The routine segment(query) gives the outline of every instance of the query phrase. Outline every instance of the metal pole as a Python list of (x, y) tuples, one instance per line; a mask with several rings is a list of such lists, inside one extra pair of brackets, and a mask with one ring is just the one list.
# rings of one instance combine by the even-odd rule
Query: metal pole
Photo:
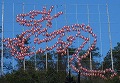
[[(4, 37), (4, 0), (2, 0), (2, 41)], [(1, 74), (2, 76), (4, 72), (3, 67), (3, 60), (4, 62), (3, 57), (3, 42), (1, 41), (2, 46), (1, 53)]]
[[(48, 59), (47, 50), (46, 53), (46, 72), (48, 68), (48, 62), (47, 64)], [(46, 49), (48, 47), (47, 42), (46, 40)], [(46, 32), (47, 34), (47, 31)], [(46, 35), (46, 37), (47, 37), (47, 36)]]
[(71, 82), (71, 70), (69, 68), (69, 77), (68, 75), (69, 79), (69, 83)]
[(80, 83), (80, 72), (79, 70), (78, 77), (78, 82), (76, 83)]
[[(13, 39), (14, 37), (14, 2), (13, 4)], [(12, 65), (14, 71), (14, 57), (12, 57)]]
[[(77, 11), (78, 10), (77, 7), (77, 3), (76, 5), (76, 19), (78, 24), (78, 22)], [(80, 83), (80, 71), (79, 69), (78, 78), (78, 83)], [(78, 40), (78, 48), (79, 46), (79, 38)], [(79, 30), (79, 29), (78, 28), (78, 30)]]
[[(103, 58), (103, 54), (101, 53), (103, 53), (102, 44), (102, 34), (101, 30), (102, 32), (101, 28), (101, 24), (100, 13), (100, 8), (98, 3), (98, 9), (99, 17), (99, 21), (100, 33), (100, 53)], [(103, 69), (103, 61), (102, 63), (102, 71)], [(100, 62), (100, 61), (99, 60), (99, 62)]]
[[(46, 54), (46, 72), (48, 67), (47, 64), (47, 60), (48, 62), (47, 55), (47, 51)], [(47, 41), (46, 43), (46, 48), (47, 46)]]
[[(24, 58), (23, 63), (24, 71), (26, 69), (25, 66), (25, 56)], [(23, 8), (23, 14), (24, 12), (24, 3), (22, 4)], [(23, 32), (24, 30), (24, 25), (23, 27)]]
[[(69, 57), (70, 57), (69, 52), (69, 47), (67, 50), (67, 57), (68, 59), (67, 60), (68, 66), (67, 64), (68, 69), (68, 73), (69, 73), (70, 67), (70, 63), (69, 62), (70, 58)], [(66, 11), (66, 4), (65, 6), (65, 18), (66, 24), (67, 24)], [(66, 39), (68, 37), (68, 33), (66, 33)]]
[[(47, 50), (45, 56), (46, 54), (46, 72), (48, 68), (48, 59)], [(48, 47), (47, 42), (46, 40), (46, 49)], [(45, 6), (47, 7), (46, 3)], [(47, 35), (47, 30), (46, 33)], [(46, 35), (46, 37), (47, 37), (47, 36)]]
[[(34, 63), (35, 66), (35, 70), (37, 70), (37, 66), (36, 59), (36, 43), (35, 46), (35, 57), (34, 58), (35, 62), (34, 60), (35, 64)], [(35, 4), (34, 6), (34, 11), (35, 9)]]
[[(89, 12), (89, 7), (87, 3), (87, 5), (88, 17), (88, 25), (90, 25), (90, 21)], [(92, 56), (90, 51), (90, 70), (92, 70)], [(90, 45), (90, 39), (89, 41), (89, 47)], [(90, 38), (90, 33), (89, 35), (89, 40)]]
[(76, 6), (76, 20), (78, 24), (78, 20), (77, 17), (78, 19), (77, 15), (77, 11), (78, 13), (77, 8), (77, 3)]
[[(56, 61), (57, 72), (58, 72), (58, 56), (57, 56), (57, 60)], [(55, 27), (57, 31), (57, 20), (55, 19), (56, 25)], [(56, 7), (55, 7), (55, 14), (56, 14)], [(57, 6), (57, 5), (56, 5)], [(56, 40), (57, 41), (57, 40)]]
[[(37, 66), (36, 59), (36, 50), (35, 51), (35, 70), (37, 70)], [(36, 44), (35, 47), (36, 48)]]
[(107, 15), (108, 19), (108, 31), (109, 35), (110, 47), (111, 60), (112, 67), (112, 71), (113, 69), (114, 71), (113, 60), (112, 47), (112, 42), (111, 31), (110, 26), (111, 28), (110, 24), (110, 20), (108, 8), (108, 4), (106, 4)]

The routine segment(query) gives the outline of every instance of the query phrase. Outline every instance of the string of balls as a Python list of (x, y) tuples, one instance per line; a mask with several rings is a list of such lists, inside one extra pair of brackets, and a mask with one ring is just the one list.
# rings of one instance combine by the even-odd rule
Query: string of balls
[[(97, 42), (97, 38), (96, 34), (95, 34), (90, 26), (85, 26), (85, 24), (76, 24), (64, 26), (60, 29), (52, 31), (54, 32), (49, 33), (48, 30), (50, 28), (52, 28), (52, 20), (59, 17), (59, 16), (63, 14), (63, 12), (59, 12), (56, 14), (52, 16), (51, 15), (52, 9), (53, 11), (54, 6), (51, 6), (49, 10), (45, 9), (47, 8), (45, 7), (44, 6), (42, 11), (37, 10), (33, 10), (28, 13), (24, 14), (21, 14), (17, 15), (16, 20), (20, 25), (28, 27), (32, 27), (31, 28), (27, 30), (22, 32), (18, 37), (14, 38), (5, 38), (3, 41), (10, 50), (11, 54), (16, 58), (20, 59), (20, 60), (24, 59), (25, 56), (30, 56), (35, 54), (35, 52), (33, 51), (31, 51), (29, 52), (30, 49), (34, 50), (35, 48), (34, 46), (25, 45), (25, 43), (30, 37), (34, 35), (34, 44), (39, 44), (39, 45), (45, 42), (49, 42), (58, 37), (58, 39), (55, 44), (51, 45), (53, 46), (48, 46), (45, 48), (44, 49), (40, 48), (37, 50), (36, 50), (36, 54), (41, 53), (43, 53), (47, 51), (53, 50), (55, 48), (58, 54), (59, 54), (62, 56), (66, 55), (68, 47), (71, 46), (76, 39), (77, 38), (83, 39), (84, 41), (75, 51), (71, 58), (70, 59), (69, 64), (70, 62), (70, 66), (74, 71), (78, 72), (81, 71), (81, 75), (88, 76), (98, 76), (104, 79), (111, 78), (112, 78), (118, 74), (113, 70), (111, 68), (103, 70), (90, 70), (84, 67), (83, 66), (80, 62), (88, 56), (89, 56), (90, 52), (94, 49)], [(86, 37), (81, 34), (82, 31), (91, 35), (94, 39), (91, 45), (86, 52), (86, 53), (80, 56), (78, 56), (80, 52), (84, 47), (90, 40), (89, 37)], [(69, 35), (66, 39), (66, 41), (63, 40), (63, 38), (67, 32), (73, 32), (76, 34), (74, 35)], [(78, 68), (72, 63), (74, 61), (72, 60), (77, 60)], [(48, 27), (44, 28), (44, 27), (42, 24), (42, 22), (44, 22), (47, 21), (46, 26)], [(37, 20), (34, 18), (39, 15), (39, 14), (43, 16)], [(41, 35), (45, 37), (46, 38), (41, 39), (40, 40), (39, 35)], [(111, 75), (107, 77), (106, 74), (106, 73), (110, 73)], [(26, 18), (29, 17), (29, 19)], [(19, 46), (19, 50), (18, 48)]]

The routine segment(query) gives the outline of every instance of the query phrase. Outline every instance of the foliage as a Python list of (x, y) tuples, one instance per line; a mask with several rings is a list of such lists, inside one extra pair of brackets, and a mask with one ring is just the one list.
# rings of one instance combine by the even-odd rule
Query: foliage
[[(114, 70), (116, 71), (118, 75), (113, 78), (114, 79), (110, 79), (105, 83), (120, 83), (120, 76), (119, 78), (120, 74), (120, 70), (119, 72), (120, 68), (120, 44), (118, 41), (117, 45), (118, 46), (116, 46), (112, 49), (113, 63)], [(102, 69), (111, 68), (112, 67), (111, 56), (111, 51), (108, 51), (108, 52), (105, 58), (104, 57), (103, 65), (100, 66), (104, 68)]]
[[(120, 72), (116, 70), (120, 70), (120, 43), (117, 43), (117, 46), (114, 47), (114, 49), (112, 49), (113, 60), (114, 64), (114, 68), (119, 75), (120, 75)], [(106, 68), (110, 68), (112, 66), (111, 61), (111, 52), (109, 51), (104, 59), (103, 66), (104, 70)]]
[[(11, 59), (12, 59), (10, 55), (11, 55), (9, 47), (8, 49), (4, 43), (3, 45), (3, 56), (5, 57), (3, 57), (5, 61), (3, 63), (3, 69), (6, 71), (3, 73), (10, 72), (12, 70), (12, 66)], [(2, 47), (1, 49), (2, 43), (2, 39), (0, 37), (0, 65), (1, 63), (1, 59)], [(1, 70), (1, 65), (0, 68)]]
[[(68, 83), (68, 75), (66, 71), (67, 65), (67, 59), (68, 59), (67, 55), (63, 56), (59, 55), (54, 51), (49, 51), (47, 54), (48, 62), (47, 60), (48, 66), (47, 71), (46, 68), (46, 54), (42, 53), (43, 54), (36, 54), (36, 65), (37, 69), (35, 69), (35, 56), (31, 56), (27, 61), (26, 59), (26, 70), (23, 70), (23, 61), (19, 60), (18, 59), (18, 63), (19, 69), (10, 73), (8, 73), (5, 75), (0, 77), (0, 83), (66, 83), (64, 82)], [(83, 77), (82, 75), (81, 80), (81, 82), (84, 83), (120, 83), (119, 76), (118, 76), (117, 76), (112, 79), (104, 80), (98, 77)], [(119, 58), (120, 50), (120, 43), (118, 43), (116, 47), (115, 46), (113, 50), (114, 64), (117, 64), (113, 66), (117, 71), (118, 69), (120, 68), (119, 64), (120, 56)], [(96, 57), (100, 55), (98, 51), (100, 49), (96, 48), (91, 52), (92, 58), (92, 65), (94, 69), (100, 68), (102, 66), (96, 66), (96, 64), (98, 64), (95, 60)], [(106, 68), (112, 66), (110, 65), (112, 64), (107, 61), (111, 59), (110, 54), (110, 50), (107, 54), (106, 58), (105, 56), (103, 67)], [(89, 63), (90, 57), (88, 57), (81, 61), (81, 62), (83, 66), (89, 69)], [(72, 83), (76, 83), (77, 81), (77, 75), (71, 74), (73, 75), (69, 78), (74, 82), (69, 82)], [(68, 48), (70, 56), (73, 54), (76, 49), (77, 48)], [(83, 50), (79, 53), (79, 57), (80, 56), (85, 53), (85, 50)], [(54, 60), (57, 60), (58, 57), (58, 62)], [(57, 63), (59, 67), (57, 68)], [(118, 71), (118, 75), (120, 74)], [(77, 68), (77, 63), (76, 66)], [(73, 81), (74, 80), (76, 81)]]
[(8, 74), (0, 78), (0, 82), (3, 83), (63, 83), (65, 79), (66, 73), (62, 71), (63, 72), (59, 71), (57, 72), (56, 70), (52, 69), (48, 69), (48, 71), (37, 71), (33, 69), (24, 71), (25, 70), (20, 69), (20, 70), (14, 72), (10, 74)]

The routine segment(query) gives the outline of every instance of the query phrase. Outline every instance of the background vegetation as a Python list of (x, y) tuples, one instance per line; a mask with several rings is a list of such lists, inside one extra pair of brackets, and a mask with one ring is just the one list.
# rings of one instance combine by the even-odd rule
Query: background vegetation
[[(71, 75), (68, 75), (67, 66), (67, 58), (66, 54), (65, 56), (58, 55), (55, 51), (52, 51), (48, 52), (48, 68), (46, 71), (45, 64), (45, 60), (46, 56), (43, 52), (43, 54), (38, 54), (36, 55), (37, 61), (36, 65), (37, 69), (35, 69), (35, 63), (34, 56), (29, 57), (29, 59), (27, 59), (25, 65), (26, 63), (26, 70), (23, 70), (23, 60), (21, 60), (15, 59), (17, 64), (17, 69), (15, 70), (12, 69), (12, 65), (11, 61), (12, 59), (10, 55), (11, 55), (8, 48), (5, 47), (5, 44), (4, 47), (4, 61), (5, 59), (4, 65), (5, 75), (1, 76), (0, 77), (0, 83), (77, 83), (78, 79), (78, 73), (73, 73), (75, 72), (71, 71)], [(117, 76), (112, 79), (104, 80), (98, 77), (87, 77), (81, 76), (80, 79), (81, 83), (120, 83), (119, 74), (120, 76), (120, 70), (119, 72), (120, 66), (120, 43), (117, 43), (117, 46), (113, 48), (114, 66), (115, 71), (118, 73), (118, 76)], [(92, 53), (92, 63), (93, 69), (105, 69), (111, 67), (111, 59), (110, 52), (109, 50), (103, 62), (99, 63), (96, 59), (97, 57), (100, 58), (101, 56), (99, 52), (99, 48), (96, 47), (91, 53)], [(81, 62), (84, 66), (85, 67), (90, 68), (89, 63), (89, 57), (88, 57)], [(76, 48), (68, 48), (70, 56), (73, 54)], [(82, 50), (79, 55), (80, 55), (84, 54), (85, 50)], [(59, 62), (55, 61), (58, 57), (58, 61)], [(77, 65), (75, 61), (75, 65), (77, 68)], [(26, 44), (29, 44), (27, 41)], [(0, 45), (1, 47), (1, 42)], [(0, 53), (1, 55), (1, 50)]]

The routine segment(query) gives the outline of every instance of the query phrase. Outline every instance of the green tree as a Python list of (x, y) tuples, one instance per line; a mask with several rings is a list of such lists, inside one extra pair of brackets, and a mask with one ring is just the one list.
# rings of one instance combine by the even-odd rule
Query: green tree
[[(14, 59), (16, 60), (18, 69), (21, 68), (23, 69), (23, 66), (24, 60)], [(25, 42), (24, 40), (24, 45), (26, 45), (26, 46), (30, 44), (30, 38), (28, 38), (28, 40), (27, 38)], [(30, 62), (28, 61), (25, 62), (26, 67), (27, 69), (28, 65), (32, 65), (28, 63)], [(21, 52), (20, 47), (18, 46), (16, 47), (17, 51)], [(20, 39), (18, 40), (22, 40), (23, 39), (19, 37), (19, 34), (17, 34), (16, 37)], [(30, 49), (26, 52), (29, 53), (31, 50)]]
[[(3, 61), (4, 59), (3, 64), (4, 73), (8, 73), (12, 71), (13, 67), (12, 69), (12, 63), (11, 60), (12, 62), (12, 57), (9, 55), (11, 55), (9, 47), (8, 49), (4, 43), (3, 44)], [(2, 47), (1, 49), (2, 45), (2, 39), (0, 37), (0, 65), (1, 63), (1, 59)], [(0, 68), (1, 70), (1, 65)]]
[[(112, 49), (113, 63), (114, 70), (116, 71), (118, 75), (116, 76), (112, 79), (108, 80), (108, 83), (120, 83), (120, 78), (119, 80), (120, 73), (119, 69), (120, 71), (120, 44), (118, 41), (117, 45), (118, 46), (116, 46)], [(111, 51), (108, 51), (108, 52), (105, 58), (104, 57), (103, 65), (103, 69), (110, 68), (112, 67), (111, 55)]]
[[(117, 43), (117, 47), (116, 45), (112, 50), (112, 53), (114, 65), (114, 69), (118, 72), (119, 76), (120, 75), (119, 71), (116, 70), (119, 70), (120, 68), (120, 43)], [(103, 66), (104, 70), (106, 68), (111, 68), (112, 65), (111, 60), (111, 52), (109, 51), (104, 59)]]

